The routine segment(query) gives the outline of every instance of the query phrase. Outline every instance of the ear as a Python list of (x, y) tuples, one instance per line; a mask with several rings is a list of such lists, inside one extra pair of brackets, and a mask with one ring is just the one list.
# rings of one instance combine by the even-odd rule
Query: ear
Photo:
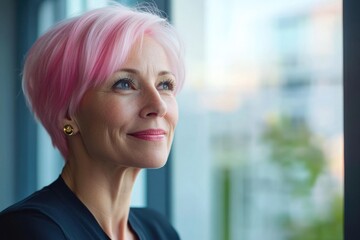
[(65, 118), (62, 120), (62, 124), (61, 129), (63, 129), (63, 127), (67, 125), (71, 125), (71, 126), (73, 129), (73, 135), (77, 134), (79, 132), (79, 128), (77, 123), (76, 122), (73, 118)]

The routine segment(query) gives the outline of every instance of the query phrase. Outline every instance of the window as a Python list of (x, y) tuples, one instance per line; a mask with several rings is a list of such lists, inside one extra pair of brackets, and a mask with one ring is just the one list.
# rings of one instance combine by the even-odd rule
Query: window
[[(181, 116), (174, 145), (172, 166), (173, 182), (173, 216), (175, 224), (183, 239), (262, 239), (264, 235), (269, 239), (342, 239), (343, 172), (342, 45), (342, 2), (338, 0), (279, 0), (269, 1), (171, 0), (172, 11), (171, 18), (184, 38), (187, 50), (187, 83), (179, 98)], [(6, 174), (2, 175), (3, 182), (14, 187), (1, 186), (9, 197), (0, 199), (3, 206), (28, 194), (56, 176), (63, 160), (51, 161), (59, 155), (52, 151), (47, 152), (33, 151), (34, 145), (42, 145), (41, 151), (46, 150), (44, 130), (38, 130), (34, 135), (33, 118), (27, 112), (20, 96), (14, 102), (15, 116), (5, 108), (7, 117), (4, 121), (14, 118), (14, 124), (8, 124), (5, 132), (12, 130), (15, 146), (5, 133), (3, 149), (10, 149), (14, 154), (2, 156), (6, 161), (2, 161)], [(347, 85), (348, 92), (345, 96), (348, 120), (345, 124), (349, 136), (346, 146), (352, 161), (347, 163), (347, 190), (347, 234), (358, 234), (356, 222), (359, 215), (358, 196), (354, 183), (358, 181), (357, 173), (358, 123), (357, 106), (357, 71), (352, 68), (358, 62), (357, 43), (344, 42), (349, 55), (347, 66), (353, 82)], [(16, 10), (19, 24), (15, 29), (20, 37), (17, 55), (14, 51), (20, 69), (20, 63), (35, 35), (33, 19), (37, 16), (45, 20), (39, 23), (39, 32), (48, 27), (46, 23), (59, 20), (59, 11), (54, 2), (67, 3), (62, 17), (76, 14), (88, 8), (95, 7), (104, 1), (87, 0), (67, 1), (44, 1), (38, 11), (38, 1), (21, 1)], [(347, 1), (347, 22), (345, 26), (353, 32), (358, 28), (356, 19), (358, 7), (354, 1)], [(34, 159), (52, 164), (47, 168), (33, 168)], [(20, 91), (19, 83), (12, 77), (16, 94)], [(12, 169), (17, 169), (13, 179)], [(121, 1), (127, 4), (133, 1)], [(165, 0), (156, 2), (169, 3)]]
[(343, 123), (342, 48), (342, 2), (338, 0), (294, 1), (231, 1), (209, 0), (197, 1), (173, 0), (172, 19), (185, 41), (187, 62), (187, 83), (179, 97), (180, 119), (174, 146), (173, 172), (174, 176), (173, 211), (175, 224), (184, 239), (262, 239), (264, 235), (269, 239), (341, 239), (343, 234)]

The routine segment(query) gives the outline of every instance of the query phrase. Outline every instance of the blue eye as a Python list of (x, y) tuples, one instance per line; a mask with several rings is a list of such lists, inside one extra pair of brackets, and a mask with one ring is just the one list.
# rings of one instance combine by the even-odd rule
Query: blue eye
[(114, 89), (125, 90), (129, 90), (134, 89), (134, 81), (132, 79), (128, 78), (125, 78), (118, 80), (113, 86)]
[(159, 83), (161, 84), (158, 85), (158, 89), (160, 90), (169, 91), (174, 91), (175, 87), (175, 85), (174, 81), (169, 79), (170, 80), (165, 80)]

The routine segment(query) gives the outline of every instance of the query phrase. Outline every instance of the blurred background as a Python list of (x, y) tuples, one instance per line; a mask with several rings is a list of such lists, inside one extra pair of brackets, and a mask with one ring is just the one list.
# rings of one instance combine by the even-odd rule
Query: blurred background
[[(180, 117), (171, 156), (165, 169), (144, 171), (136, 182), (132, 206), (149, 206), (157, 209), (168, 217), (178, 230), (182, 239), (231, 240), (235, 239), (250, 240), (268, 239), (272, 240), (322, 240), (343, 239), (344, 163), (343, 100), (343, 83), (342, 0), (251, 0), (160, 0), (151, 2), (156, 4), (177, 28), (185, 44), (187, 75), (185, 87), (178, 97)], [(109, 4), (102, 0), (2, 0), (0, 10), (0, 124), (3, 133), (0, 137), (0, 210), (58, 178), (63, 164), (60, 154), (52, 148), (51, 141), (42, 127), (33, 120), (23, 100), (20, 75), (25, 53), (38, 36), (59, 20), (76, 15), (87, 10)], [(117, 1), (132, 7), (141, 1)]]

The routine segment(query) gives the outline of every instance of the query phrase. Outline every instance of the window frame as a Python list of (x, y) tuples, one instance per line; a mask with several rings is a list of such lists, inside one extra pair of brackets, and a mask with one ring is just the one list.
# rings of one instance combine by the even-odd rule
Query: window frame
[(360, 129), (359, 125), (360, 119), (360, 110), (358, 106), (360, 105), (360, 96), (358, 92), (360, 88), (360, 69), (358, 65), (360, 62), (360, 49), (359, 45), (360, 41), (360, 2), (355, 0), (343, 0), (343, 73), (344, 113), (344, 200), (344, 239), (348, 240), (353, 239), (360, 239), (360, 229), (358, 226), (358, 221), (360, 214), (360, 189), (357, 184), (360, 183), (360, 176), (359, 172), (360, 168)]

